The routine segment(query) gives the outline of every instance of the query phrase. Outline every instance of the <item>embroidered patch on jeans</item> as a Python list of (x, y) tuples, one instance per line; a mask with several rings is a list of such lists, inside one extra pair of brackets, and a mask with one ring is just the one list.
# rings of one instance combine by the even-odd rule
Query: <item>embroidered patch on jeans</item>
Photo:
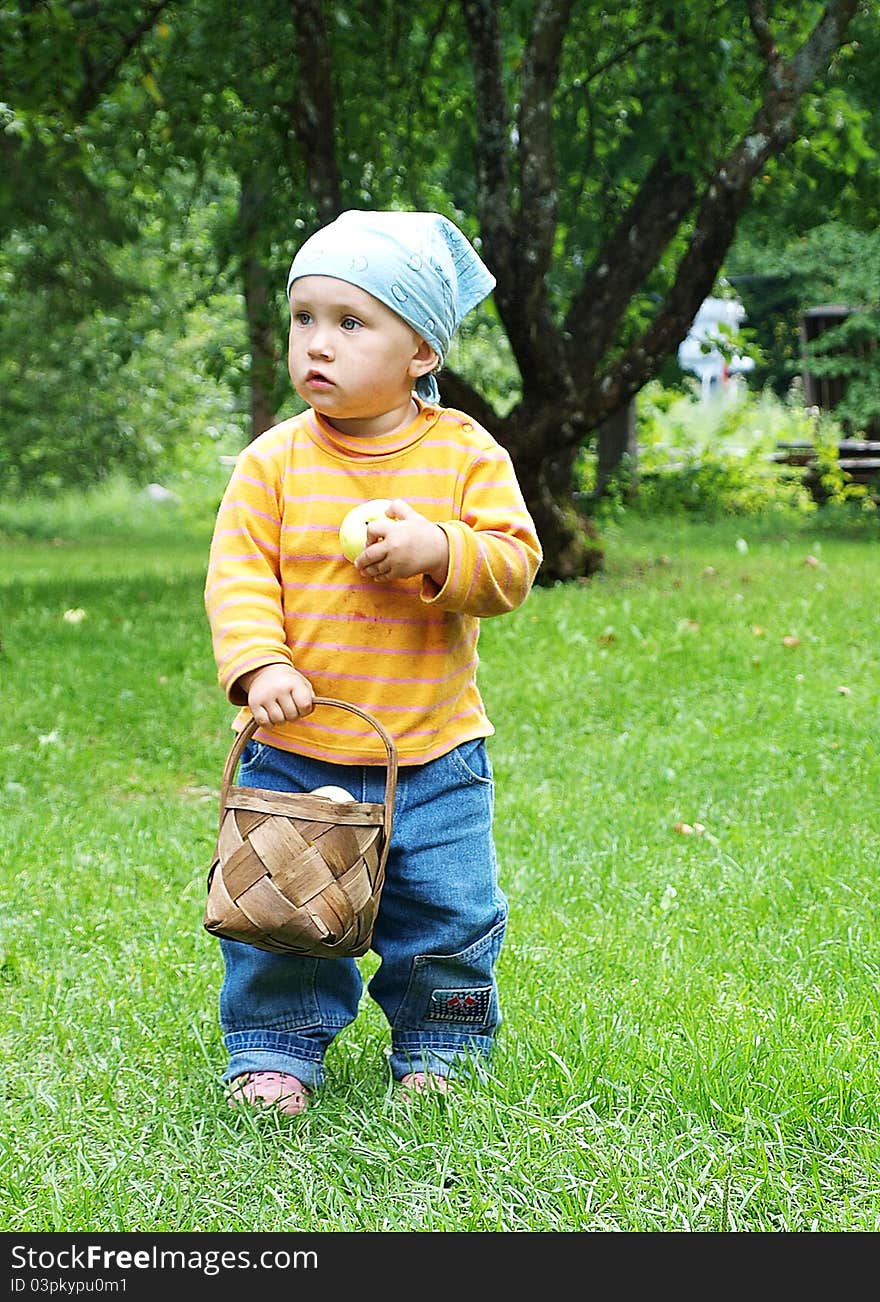
[(485, 1022), (488, 1014), (491, 991), (490, 987), (476, 988), (436, 989), (432, 991), (426, 1016), (427, 1020), (472, 1024), (481, 1024)]

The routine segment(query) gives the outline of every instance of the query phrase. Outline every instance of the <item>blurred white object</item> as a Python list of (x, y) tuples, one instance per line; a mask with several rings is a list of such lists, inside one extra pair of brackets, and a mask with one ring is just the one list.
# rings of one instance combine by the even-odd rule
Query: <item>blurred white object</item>
[(678, 361), (681, 368), (695, 374), (700, 378), (701, 396), (704, 400), (721, 395), (730, 381), (734, 381), (731, 389), (736, 390), (735, 377), (754, 368), (754, 359), (736, 354), (726, 358), (716, 345), (716, 341), (728, 334), (734, 335), (746, 317), (745, 309), (738, 300), (709, 297), (702, 303), (686, 337), (678, 347)]
[(158, 483), (149, 483), (144, 491), (145, 496), (155, 502), (179, 501), (178, 495), (171, 490)]

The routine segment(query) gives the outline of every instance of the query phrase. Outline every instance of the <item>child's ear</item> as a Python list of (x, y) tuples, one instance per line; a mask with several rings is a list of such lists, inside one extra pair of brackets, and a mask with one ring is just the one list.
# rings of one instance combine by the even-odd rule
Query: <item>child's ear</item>
[(418, 378), (433, 371), (439, 365), (439, 357), (434, 348), (425, 341), (420, 339), (418, 347), (409, 365), (408, 372), (412, 378)]

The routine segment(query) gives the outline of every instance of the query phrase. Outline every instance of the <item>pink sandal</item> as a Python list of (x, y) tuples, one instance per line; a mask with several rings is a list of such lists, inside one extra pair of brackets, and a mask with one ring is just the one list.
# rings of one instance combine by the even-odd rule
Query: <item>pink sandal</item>
[(413, 1072), (405, 1075), (400, 1081), (401, 1091), (406, 1098), (417, 1094), (436, 1093), (444, 1095), (450, 1093), (450, 1084), (445, 1076), (423, 1072)]
[(243, 1102), (258, 1107), (274, 1106), (284, 1114), (293, 1116), (303, 1113), (309, 1106), (310, 1088), (293, 1075), (278, 1071), (257, 1071), (243, 1074), (235, 1079), (228, 1093), (228, 1101), (231, 1107)]

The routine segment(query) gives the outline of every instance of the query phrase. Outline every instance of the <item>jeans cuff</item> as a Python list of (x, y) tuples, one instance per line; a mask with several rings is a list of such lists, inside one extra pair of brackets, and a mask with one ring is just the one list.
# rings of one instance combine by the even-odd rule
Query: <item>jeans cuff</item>
[(290, 1043), (284, 1049), (276, 1044), (271, 1047), (255, 1044), (237, 1047), (230, 1046), (227, 1039), (229, 1059), (227, 1068), (222, 1078), (225, 1085), (244, 1073), (259, 1071), (280, 1071), (297, 1077), (303, 1084), (315, 1089), (319, 1088), (324, 1084), (325, 1074), (322, 1061)]
[(396, 1036), (389, 1057), (389, 1066), (394, 1080), (400, 1080), (410, 1072), (428, 1072), (452, 1078), (483, 1077), (493, 1044), (492, 1038), (487, 1036), (471, 1036), (457, 1040), (450, 1040), (447, 1036), (440, 1040), (414, 1033)]

